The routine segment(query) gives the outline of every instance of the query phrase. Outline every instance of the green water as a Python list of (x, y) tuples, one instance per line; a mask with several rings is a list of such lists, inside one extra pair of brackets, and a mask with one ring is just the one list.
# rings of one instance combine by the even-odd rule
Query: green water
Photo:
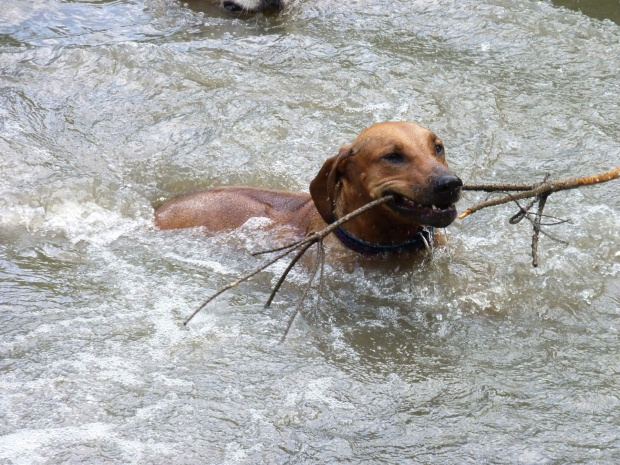
[(552, 0), (552, 5), (560, 7), (565, 7), (572, 10), (577, 11), (596, 19), (603, 20), (608, 19), (620, 25), (620, 1), (616, 0)]

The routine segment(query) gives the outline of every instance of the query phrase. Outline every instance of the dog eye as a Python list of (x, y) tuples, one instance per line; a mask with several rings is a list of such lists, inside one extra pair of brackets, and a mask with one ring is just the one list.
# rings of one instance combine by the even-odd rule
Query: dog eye
[(439, 155), (443, 154), (444, 150), (444, 148), (442, 144), (436, 144), (435, 146), (435, 150), (438, 155)]
[(401, 163), (405, 161), (405, 159), (403, 155), (399, 153), (390, 153), (382, 157), (382, 160), (384, 160), (390, 163), (397, 164), (397, 163)]

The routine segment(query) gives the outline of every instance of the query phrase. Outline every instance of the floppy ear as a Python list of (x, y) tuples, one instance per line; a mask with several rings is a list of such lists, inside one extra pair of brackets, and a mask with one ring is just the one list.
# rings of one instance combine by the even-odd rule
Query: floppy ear
[(333, 214), (335, 197), (335, 190), (344, 160), (352, 154), (351, 145), (346, 145), (342, 147), (337, 155), (326, 160), (316, 177), (310, 182), (310, 193), (316, 207), (324, 221), (328, 224), (332, 223), (334, 220)]

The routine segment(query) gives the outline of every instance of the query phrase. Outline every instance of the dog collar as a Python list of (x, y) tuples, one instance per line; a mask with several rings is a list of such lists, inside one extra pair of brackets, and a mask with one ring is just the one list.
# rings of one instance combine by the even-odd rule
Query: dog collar
[(430, 244), (435, 231), (435, 227), (430, 227), (421, 231), (412, 239), (403, 243), (382, 245), (380, 244), (372, 244), (365, 242), (349, 233), (340, 226), (333, 231), (335, 235), (345, 247), (355, 252), (365, 255), (392, 254), (404, 251), (415, 251), (427, 248), (425, 242)]

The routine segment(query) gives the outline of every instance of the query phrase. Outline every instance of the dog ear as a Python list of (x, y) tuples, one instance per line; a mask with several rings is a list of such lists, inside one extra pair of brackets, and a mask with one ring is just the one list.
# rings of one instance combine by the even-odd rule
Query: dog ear
[(325, 222), (330, 225), (334, 220), (334, 213), (335, 189), (343, 167), (344, 161), (353, 154), (351, 145), (346, 145), (342, 147), (337, 155), (326, 160), (316, 177), (310, 182), (310, 194), (318, 211)]

